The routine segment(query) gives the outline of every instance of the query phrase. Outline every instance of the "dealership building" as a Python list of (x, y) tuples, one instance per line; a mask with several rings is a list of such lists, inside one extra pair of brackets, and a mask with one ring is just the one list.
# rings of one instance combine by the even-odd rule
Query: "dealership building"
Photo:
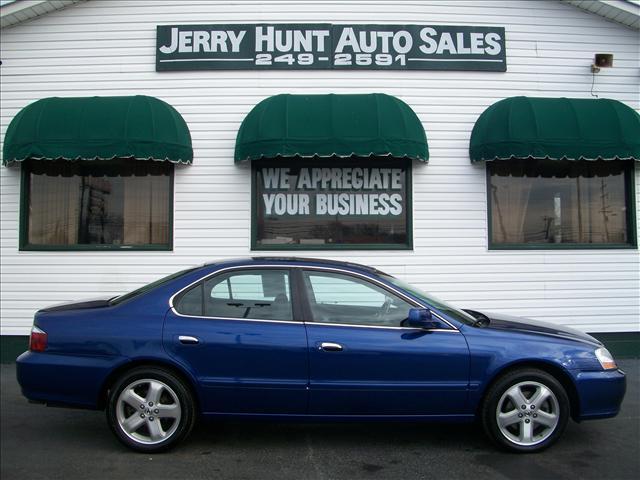
[(640, 2), (633, 0), (481, 0), (435, 1), (223, 0), (5, 0), (0, 3), (1, 28), (0, 88), (2, 163), (0, 170), (0, 329), (4, 359), (24, 346), (36, 310), (51, 304), (89, 297), (115, 296), (182, 269), (218, 259), (252, 256), (310, 256), (367, 263), (461, 307), (533, 318), (594, 333), (621, 350), (637, 352), (640, 341), (640, 256), (638, 250), (640, 193)]

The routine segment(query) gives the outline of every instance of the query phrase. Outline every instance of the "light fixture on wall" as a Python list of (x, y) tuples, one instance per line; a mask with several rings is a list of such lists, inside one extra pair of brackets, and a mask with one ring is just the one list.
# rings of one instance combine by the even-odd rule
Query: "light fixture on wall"
[(601, 68), (609, 68), (613, 66), (613, 54), (599, 53), (595, 55), (594, 62), (591, 66), (591, 72), (594, 74), (600, 72)]
[(598, 95), (593, 93), (595, 82), (595, 75), (600, 72), (601, 68), (609, 68), (613, 66), (613, 54), (603, 53), (597, 53), (594, 58), (594, 62), (591, 66), (592, 77), (591, 94), (594, 97), (598, 98)]

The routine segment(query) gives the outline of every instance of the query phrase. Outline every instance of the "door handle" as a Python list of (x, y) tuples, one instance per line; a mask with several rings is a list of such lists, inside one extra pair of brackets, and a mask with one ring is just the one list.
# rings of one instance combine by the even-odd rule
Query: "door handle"
[(178, 340), (183, 344), (197, 344), (199, 343), (199, 339), (195, 337), (191, 336), (183, 335), (179, 335)]
[(327, 342), (323, 342), (319, 345), (318, 349), (322, 351), (332, 352), (337, 351), (341, 351), (343, 350), (343, 346), (337, 343)]

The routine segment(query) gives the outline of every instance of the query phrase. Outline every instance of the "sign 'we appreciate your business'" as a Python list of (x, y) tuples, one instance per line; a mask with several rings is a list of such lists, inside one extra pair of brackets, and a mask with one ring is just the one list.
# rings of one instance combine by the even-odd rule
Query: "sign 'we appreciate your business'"
[(406, 159), (381, 157), (362, 159), (306, 159), (303, 165), (299, 160), (273, 159), (252, 162), (252, 213), (253, 249), (274, 249), (279, 246), (298, 248), (343, 248), (348, 245), (367, 245), (371, 248), (411, 248), (411, 161)]
[(156, 71), (195, 70), (279, 69), (383, 69), (406, 70), (465, 70), (506, 71), (505, 30), (501, 27), (413, 25), (251, 24), (215, 25), (170, 25), (157, 27)]

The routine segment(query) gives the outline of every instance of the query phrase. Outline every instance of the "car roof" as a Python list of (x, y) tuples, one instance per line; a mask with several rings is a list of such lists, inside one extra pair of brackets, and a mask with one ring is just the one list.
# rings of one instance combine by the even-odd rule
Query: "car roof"
[(296, 264), (311, 266), (329, 266), (356, 269), (370, 273), (387, 275), (387, 274), (373, 267), (357, 263), (335, 260), (314, 258), (302, 257), (276, 256), (255, 256), (232, 259), (228, 259), (206, 263), (207, 266), (228, 264), (241, 265), (249, 265), (253, 263), (263, 263), (265, 262), (277, 264), (283, 263)]

